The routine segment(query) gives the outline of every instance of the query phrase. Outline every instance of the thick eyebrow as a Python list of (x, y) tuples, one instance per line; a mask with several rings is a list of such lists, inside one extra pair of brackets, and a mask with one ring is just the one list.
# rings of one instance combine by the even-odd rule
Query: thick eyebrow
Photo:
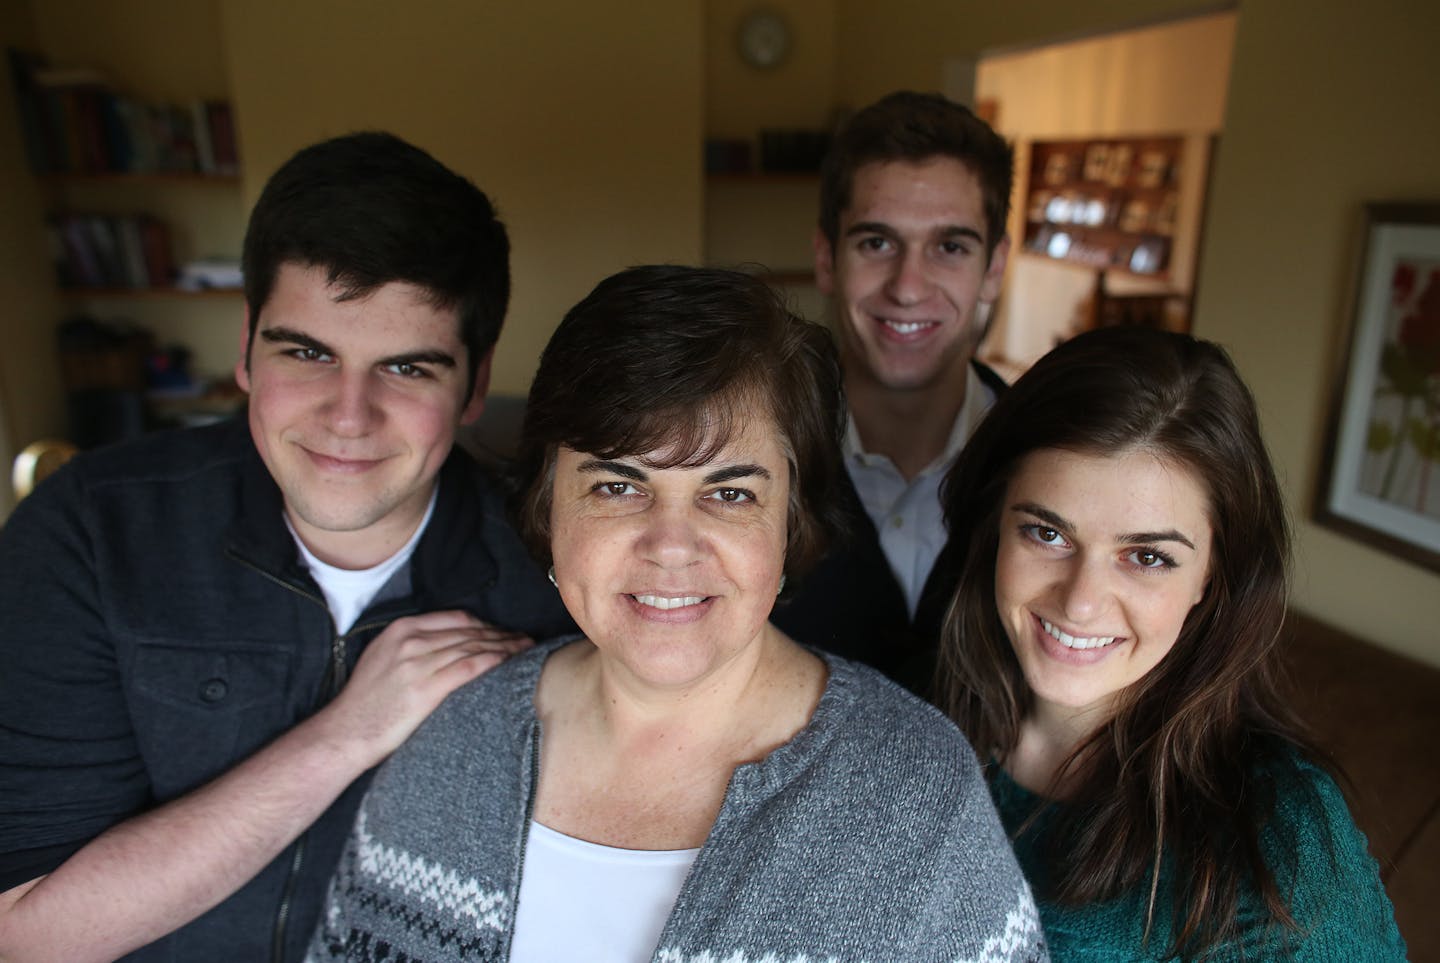
[(1130, 533), (1119, 536), (1117, 540), (1123, 544), (1144, 544), (1167, 541), (1180, 543), (1194, 551), (1195, 546), (1191, 540), (1177, 530), (1172, 529), (1163, 531), (1151, 532)]
[(717, 484), (744, 478), (754, 477), (766, 480), (771, 480), (772, 476), (769, 470), (757, 464), (737, 464), (718, 469), (705, 476), (704, 480), (705, 484)]
[(377, 364), (381, 366), (430, 364), (450, 368), (456, 368), (456, 360), (453, 355), (443, 351), (432, 349), (405, 353), (380, 359)]
[[(1116, 537), (1117, 542), (1128, 545), (1148, 544), (1158, 542), (1177, 542), (1195, 551), (1195, 546), (1193, 541), (1177, 530), (1171, 529), (1162, 531), (1130, 533), (1122, 534)], [(1056, 513), (1036, 504), (1023, 502), (1011, 506), (1011, 510), (1026, 513), (1038, 518), (1056, 529), (1073, 532), (1074, 524)]]
[[(845, 232), (846, 238), (863, 234), (877, 234), (894, 239), (898, 239), (898, 232), (891, 226), (882, 222), (861, 221), (851, 225)], [(947, 225), (940, 229), (940, 236), (947, 240), (959, 237), (970, 239), (975, 243), (983, 245), (986, 241), (977, 229), (962, 225)]]
[(897, 233), (891, 226), (882, 222), (874, 222), (862, 221), (850, 225), (845, 232), (845, 236), (849, 237), (862, 234), (878, 234), (888, 237), (896, 237)]
[(268, 343), (277, 344), (292, 344), (314, 350), (326, 354), (334, 354), (333, 349), (319, 340), (295, 330), (283, 327), (264, 328), (259, 332), (259, 336)]
[[(648, 477), (644, 471), (626, 463), (612, 460), (588, 459), (578, 466), (577, 470), (586, 473), (614, 474), (633, 481), (645, 481)], [(767, 469), (757, 464), (737, 464), (723, 467), (711, 472), (704, 477), (704, 484), (719, 484), (742, 478), (756, 477), (768, 480), (773, 477)]]
[(1054, 528), (1073, 532), (1073, 524), (1058, 514), (1034, 503), (1022, 502), (1011, 506), (1011, 511), (1029, 514), (1040, 519)]
[[(376, 363), (380, 366), (431, 364), (455, 369), (457, 363), (454, 356), (438, 349), (420, 349), (383, 358)], [(306, 334), (282, 326), (263, 329), (258, 335), (268, 343), (279, 344), (290, 344), (311, 349), (324, 354), (332, 355), (336, 353), (333, 348)]]
[(647, 475), (640, 469), (626, 463), (611, 460), (587, 459), (578, 466), (577, 470), (584, 473), (605, 474), (615, 474), (633, 481), (647, 481)]
[(983, 246), (986, 241), (978, 230), (965, 226), (953, 225), (942, 229), (941, 236), (947, 240), (959, 237), (971, 240), (975, 243)]

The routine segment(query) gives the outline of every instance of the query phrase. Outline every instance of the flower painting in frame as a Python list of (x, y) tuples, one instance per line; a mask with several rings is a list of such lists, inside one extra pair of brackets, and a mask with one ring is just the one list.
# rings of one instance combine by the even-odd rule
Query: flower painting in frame
[(1386, 204), (1367, 204), (1365, 238), (1355, 295), (1352, 329), (1340, 372), (1316, 511), (1318, 521), (1426, 567), (1440, 571), (1440, 204)]

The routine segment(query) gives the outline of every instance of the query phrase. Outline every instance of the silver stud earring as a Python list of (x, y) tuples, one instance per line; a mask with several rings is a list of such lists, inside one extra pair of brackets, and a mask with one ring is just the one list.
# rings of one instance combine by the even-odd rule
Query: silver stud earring
[(555, 569), (553, 565), (549, 569), (547, 575), (552, 585), (558, 589), (558, 583), (556, 579)]
[(782, 573), (777, 590), (777, 596), (783, 592), (786, 584), (786, 575)]

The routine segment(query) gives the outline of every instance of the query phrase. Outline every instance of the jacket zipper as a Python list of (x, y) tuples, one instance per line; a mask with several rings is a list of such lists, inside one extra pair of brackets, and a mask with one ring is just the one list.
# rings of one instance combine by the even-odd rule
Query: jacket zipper
[[(283, 963), (286, 931), (295, 888), (304, 864), (308, 834), (308, 827), (293, 844), (293, 853), (276, 913), (272, 939), (271, 963)], [(316, 704), (316, 709), (326, 704), (338, 695), (348, 678), (346, 639), (355, 633), (383, 626), (415, 610), (397, 613), (390, 618), (355, 624), (344, 635), (334, 631), (333, 617), (331, 618), (332, 634), (330, 649), (330, 664), (320, 703)], [(268, 572), (231, 550), (226, 551), (227, 556), (268, 580), (299, 596), (317, 604), (329, 614), (328, 606), (324, 599)]]
[[(285, 937), (295, 888), (305, 861), (308, 828), (302, 832), (293, 845), (292, 856), (276, 912), (272, 938), (271, 963), (283, 963), (285, 952)], [(333, 632), (333, 617), (328, 682), (323, 688), (320, 706), (332, 700), (342, 687), (347, 676), (345, 636)], [(328, 613), (328, 606), (322, 598), (268, 572), (231, 551), (227, 551), (228, 556), (270, 581), (305, 599), (318, 605)]]
[[(277, 906), (272, 936), (271, 963), (283, 963), (287, 924), (295, 887), (304, 862), (308, 827), (293, 844), (292, 857), (282, 889), (281, 898)], [(228, 556), (270, 581), (301, 597), (317, 604), (328, 612), (328, 607), (323, 599), (275, 576), (231, 551), (226, 551)], [(344, 641), (335, 637), (331, 644), (331, 676), (335, 671), (334, 664), (338, 653), (343, 668)]]

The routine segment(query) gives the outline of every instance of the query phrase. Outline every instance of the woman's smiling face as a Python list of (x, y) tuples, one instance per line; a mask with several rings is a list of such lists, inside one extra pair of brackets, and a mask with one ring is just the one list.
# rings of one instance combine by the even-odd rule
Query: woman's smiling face
[(1108, 708), (1115, 695), (1153, 669), (1174, 646), (1189, 610), (1202, 598), (1208, 580), (1212, 538), (1207, 491), (1190, 470), (1144, 449), (1130, 449), (1110, 456), (1044, 448), (1026, 455), (1009, 485), (1001, 508), (995, 578), (997, 610), (1036, 702), (1069, 712)]
[(605, 657), (615, 660), (638, 681), (664, 689), (697, 684), (762, 638), (780, 586), (786, 547), (790, 470), (775, 423), (767, 414), (735, 418), (736, 432), (706, 463), (693, 467), (654, 468), (665, 461), (665, 451), (610, 459), (561, 447), (556, 457), (551, 515), (551, 545), (557, 584), (572, 617)]

